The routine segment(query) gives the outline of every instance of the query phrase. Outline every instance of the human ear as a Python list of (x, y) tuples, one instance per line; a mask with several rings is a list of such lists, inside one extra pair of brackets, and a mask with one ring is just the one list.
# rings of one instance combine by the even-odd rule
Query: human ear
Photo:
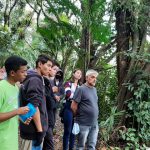
[(42, 64), (42, 62), (38, 62), (38, 67), (41, 68)]
[(13, 71), (10, 71), (10, 76), (15, 76), (15, 71), (11, 70)]

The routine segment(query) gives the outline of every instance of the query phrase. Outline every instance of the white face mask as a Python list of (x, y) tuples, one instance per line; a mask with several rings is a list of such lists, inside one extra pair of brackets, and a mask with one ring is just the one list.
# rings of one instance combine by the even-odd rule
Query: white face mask
[(80, 129), (78, 123), (74, 123), (72, 131), (73, 134), (76, 135), (80, 132)]

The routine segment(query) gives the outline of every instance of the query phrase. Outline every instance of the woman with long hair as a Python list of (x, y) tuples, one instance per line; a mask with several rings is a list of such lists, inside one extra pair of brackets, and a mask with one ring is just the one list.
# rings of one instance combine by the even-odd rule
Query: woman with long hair
[(71, 79), (64, 84), (65, 90), (65, 98), (66, 102), (64, 108), (63, 118), (64, 126), (63, 145), (63, 150), (68, 150), (69, 147), (69, 150), (73, 150), (75, 138), (75, 136), (76, 135), (72, 134), (72, 129), (74, 121), (73, 112), (72, 114), (71, 105), (72, 99), (76, 90), (81, 84), (82, 71), (79, 69), (75, 69), (73, 72)]

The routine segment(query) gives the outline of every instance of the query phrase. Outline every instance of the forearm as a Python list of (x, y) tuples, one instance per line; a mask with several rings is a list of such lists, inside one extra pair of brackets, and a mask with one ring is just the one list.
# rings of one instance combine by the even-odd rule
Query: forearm
[(9, 112), (4, 113), (0, 113), (0, 123), (5, 121), (17, 115), (18, 115), (17, 109)]
[(4, 113), (0, 113), (0, 122), (6, 121), (7, 120), (17, 115), (26, 114), (29, 110), (29, 109), (26, 105), (25, 107), (21, 107), (15, 110), (8, 112)]
[(38, 132), (42, 132), (43, 131), (42, 128), (40, 116), (40, 112), (38, 107), (35, 109), (37, 110), (34, 116), (33, 115), (33, 120), (36, 126)]
[(77, 111), (78, 106), (78, 105), (79, 104), (74, 101), (72, 101), (71, 106), (72, 111), (75, 116)]

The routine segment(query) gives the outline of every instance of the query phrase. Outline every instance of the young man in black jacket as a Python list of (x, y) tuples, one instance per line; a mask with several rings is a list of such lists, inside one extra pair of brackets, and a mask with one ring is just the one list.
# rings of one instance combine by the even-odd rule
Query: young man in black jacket
[[(60, 74), (59, 64), (55, 61), (53, 61), (53, 65), (49, 75), (50, 77), (50, 78), (46, 83), (45, 81), (46, 93), (47, 108), (48, 118), (48, 129), (46, 133), (46, 135), (44, 139), (43, 146), (43, 150), (54, 150), (53, 132), (54, 126), (55, 126), (56, 116), (56, 111), (59, 101), (61, 97), (64, 93), (63, 82), (63, 77), (62, 70)], [(56, 73), (58, 72), (59, 74)], [(56, 77), (57, 74), (57, 79)]]
[(46, 106), (45, 85), (43, 76), (48, 76), (52, 66), (52, 62), (50, 58), (44, 55), (40, 55), (37, 60), (36, 63), (36, 68), (37, 69), (28, 71), (28, 73), (27, 77), (24, 81), (21, 87), (20, 93), (21, 105), (24, 106), (28, 104), (29, 103), (33, 104), (36, 109), (36, 112), (34, 116), (33, 115), (33, 119), (29, 125), (27, 126), (22, 123), (20, 123), (20, 135), (22, 139), (20, 149), (23, 150), (42, 150), (41, 144), (48, 128), (48, 119), (46, 107)]

